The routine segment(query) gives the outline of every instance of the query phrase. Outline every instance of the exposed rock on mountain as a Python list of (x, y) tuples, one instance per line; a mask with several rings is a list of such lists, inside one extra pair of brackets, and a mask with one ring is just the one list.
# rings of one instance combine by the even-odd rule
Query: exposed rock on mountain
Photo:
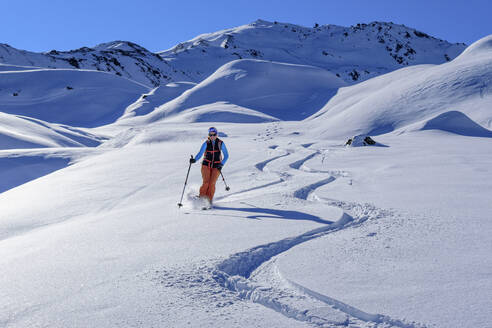
[(16, 49), (4, 44), (0, 44), (0, 63), (48, 68), (70, 68), (95, 70), (109, 72), (154, 87), (176, 81), (201, 82), (221, 66), (235, 59), (253, 59), (316, 66), (330, 71), (346, 82), (353, 84), (405, 66), (424, 63), (437, 64), (452, 60), (464, 50), (466, 45), (449, 43), (408, 27), (391, 23), (375, 22), (347, 27), (324, 25), (311, 28), (290, 24), (259, 20), (250, 24), (199, 36), (189, 41), (181, 43), (168, 50), (154, 53), (134, 43), (125, 41), (115, 41), (98, 45), (92, 48), (84, 47), (70, 51), (52, 51), (44, 53), (36, 53)]

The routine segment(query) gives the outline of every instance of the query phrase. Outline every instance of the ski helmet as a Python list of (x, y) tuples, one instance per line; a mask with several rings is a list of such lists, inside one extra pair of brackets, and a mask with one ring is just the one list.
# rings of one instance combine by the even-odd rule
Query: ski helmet
[(216, 128), (214, 127), (210, 127), (208, 130), (209, 135), (211, 133), (219, 134), (218, 133), (218, 132)]

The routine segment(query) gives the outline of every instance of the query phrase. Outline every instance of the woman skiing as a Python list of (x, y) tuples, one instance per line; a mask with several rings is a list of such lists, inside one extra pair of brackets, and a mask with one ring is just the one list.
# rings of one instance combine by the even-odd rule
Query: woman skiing
[(215, 190), (215, 185), (223, 166), (227, 161), (229, 156), (228, 151), (224, 143), (217, 135), (218, 133), (216, 127), (210, 127), (208, 131), (208, 138), (202, 145), (200, 150), (195, 157), (190, 159), (190, 163), (194, 163), (200, 159), (205, 154), (202, 164), (201, 171), (203, 182), (199, 194), (200, 198), (208, 202), (207, 208), (211, 208)]

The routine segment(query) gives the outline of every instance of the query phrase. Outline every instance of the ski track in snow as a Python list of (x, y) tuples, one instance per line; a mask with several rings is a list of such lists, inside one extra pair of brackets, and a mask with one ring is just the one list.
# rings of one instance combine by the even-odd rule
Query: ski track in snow
[[(313, 199), (320, 201), (328, 205), (338, 207), (343, 210), (343, 215), (337, 222), (317, 228), (297, 236), (266, 244), (257, 246), (245, 251), (234, 254), (217, 265), (214, 274), (214, 279), (230, 290), (237, 292), (240, 297), (259, 303), (288, 317), (325, 327), (345, 325), (354, 327), (369, 326), (403, 327), (407, 328), (420, 326), (414, 323), (407, 323), (379, 314), (370, 314), (342, 302), (318, 293), (293, 282), (283, 279), (277, 269), (277, 274), (270, 274), (282, 282), (282, 288), (262, 285), (251, 278), (252, 273), (261, 266), (271, 264), (273, 258), (295, 246), (310, 240), (321, 237), (338, 230), (359, 225), (370, 219), (375, 219), (392, 214), (388, 211), (381, 210), (369, 204), (359, 204), (321, 198), (313, 194)], [(339, 177), (347, 177), (347, 172), (329, 171), (319, 171), (304, 169), (304, 172), (332, 174), (328, 177), (294, 191), (293, 196), (300, 199), (305, 200), (318, 188), (334, 181)], [(288, 165), (291, 169), (301, 170), (306, 162), (321, 153), (317, 151)], [(292, 154), (288, 152), (259, 163), (254, 166), (262, 172), (266, 165), (277, 159)], [(302, 302), (294, 301), (299, 298)]]
[[(215, 302), (217, 307), (232, 305), (238, 299), (246, 299), (274, 310), (290, 318), (306, 322), (321, 327), (396, 327), (409, 328), (426, 327), (422, 324), (394, 319), (382, 314), (370, 314), (340, 301), (307, 288), (283, 277), (276, 266), (275, 257), (300, 244), (346, 228), (359, 226), (368, 220), (374, 220), (395, 214), (388, 210), (380, 209), (370, 204), (360, 204), (319, 197), (315, 192), (317, 188), (335, 181), (339, 178), (345, 178), (350, 176), (349, 172), (335, 170), (329, 171), (314, 170), (304, 165), (306, 162), (321, 154), (319, 150), (286, 166), (278, 166), (279, 171), (268, 170), (279, 174), (280, 180), (240, 191), (220, 198), (224, 199), (234, 195), (244, 194), (249, 191), (263, 189), (286, 181), (285, 176), (294, 176), (296, 172), (324, 176), (319, 181), (307, 185), (294, 191), (292, 196), (300, 200), (321, 202), (326, 205), (339, 208), (344, 212), (337, 222), (327, 224), (299, 235), (254, 247), (232, 255), (216, 264), (212, 269), (209, 265), (198, 269), (194, 269), (184, 275), (175, 273), (174, 283), (166, 279), (168, 286), (173, 287), (184, 284), (183, 289), (189, 289), (188, 292), (208, 302)], [(266, 166), (275, 161), (292, 155), (294, 151), (287, 151), (282, 155), (278, 155), (253, 165), (259, 171), (264, 173)], [(301, 149), (305, 149), (313, 144), (303, 144)], [(291, 175), (283, 170), (293, 170)], [(280, 150), (278, 146), (269, 149)], [(225, 300), (220, 301), (219, 293)], [(191, 277), (199, 276), (199, 281)], [(219, 286), (225, 289), (221, 293)], [(166, 272), (167, 278), (172, 274)]]
[(289, 163), (289, 167), (293, 168), (294, 169), (300, 169), (300, 168), (304, 163), (313, 158), (317, 155), (319, 154), (319, 152), (315, 152), (302, 159), (294, 162), (290, 164)]
[(280, 158), (285, 157), (290, 155), (292, 153), (287, 152), (287, 153), (282, 155), (276, 156), (267, 160), (261, 162), (256, 164), (255, 167), (260, 171), (264, 171), (265, 166), (269, 163)]
[(294, 192), (294, 197), (304, 200), (307, 200), (308, 196), (316, 189), (324, 185), (332, 182), (335, 181), (335, 177), (331, 176), (330, 177), (309, 185), (299, 189)]

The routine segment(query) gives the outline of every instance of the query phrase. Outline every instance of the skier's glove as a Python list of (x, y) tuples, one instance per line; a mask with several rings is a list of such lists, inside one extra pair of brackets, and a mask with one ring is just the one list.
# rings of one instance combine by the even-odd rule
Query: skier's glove
[(190, 163), (191, 164), (196, 163), (196, 158), (195, 160), (192, 156), (189, 161)]
[(218, 170), (221, 171), (223, 166), (221, 165), (223, 164), (219, 164), (217, 167)]

